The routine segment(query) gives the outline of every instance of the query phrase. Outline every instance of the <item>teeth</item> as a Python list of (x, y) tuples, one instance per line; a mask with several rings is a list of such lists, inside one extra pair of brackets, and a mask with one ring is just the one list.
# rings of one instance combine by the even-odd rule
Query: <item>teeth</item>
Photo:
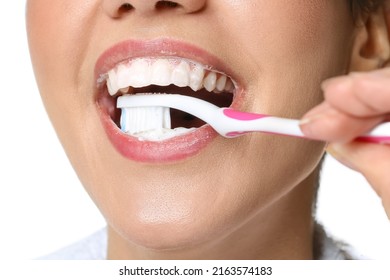
[[(131, 68), (129, 68), (124, 65), (119, 65), (116, 71), (113, 74), (111, 71), (107, 74), (109, 74), (109, 79), (113, 87), (118, 89), (120, 88), (124, 88), (128, 86), (129, 86), (129, 80), (130, 72)], [(116, 81), (115, 79), (116, 77)]]
[(129, 87), (125, 88), (118, 89), (120, 90), (118, 91), (124, 94), (128, 93), (129, 89)]
[(234, 88), (235, 88), (233, 82), (229, 79), (227, 79), (224, 91), (229, 92), (233, 92)]
[(190, 87), (193, 91), (197, 91), (201, 89), (203, 86), (203, 81), (205, 73), (204, 69), (201, 67), (194, 67), (190, 74)]
[(215, 89), (216, 85), (217, 76), (215, 72), (210, 72), (206, 77), (203, 82), (204, 86), (207, 91), (211, 92)]
[(153, 142), (167, 140), (171, 138), (186, 134), (196, 129), (194, 128), (189, 128), (177, 127), (179, 128), (171, 129), (165, 129), (153, 130), (137, 133), (132, 136), (138, 137), (137, 138), (141, 141), (155, 141)]
[(181, 61), (179, 65), (174, 68), (172, 75), (172, 83), (177, 86), (180, 87), (184, 87), (189, 86), (190, 82), (190, 77), (189, 75), (190, 71), (190, 67), (188, 63), (184, 61)]
[[(150, 66), (149, 68), (148, 62), (142, 59), (136, 59), (131, 65), (131, 66), (128, 71), (127, 82), (133, 87), (144, 87), (150, 85), (151, 75)], [(124, 85), (119, 87), (127, 86), (125, 83)]]
[(218, 79), (216, 83), (216, 89), (220, 92), (221, 92), (225, 89), (227, 78), (225, 75), (221, 75)]
[(112, 84), (117, 80), (116, 72), (114, 70), (110, 70), (108, 73), (107, 85), (108, 91), (110, 95), (115, 95), (118, 90), (118, 87)]
[(139, 58), (120, 64), (113, 69), (107, 72), (106, 82), (109, 94), (113, 96), (119, 92), (123, 93), (127, 93), (129, 87), (134, 88), (139, 88), (151, 85), (164, 86), (168, 86), (172, 84), (179, 87), (190, 87), (193, 91), (198, 91), (204, 87), (210, 92), (215, 91), (225, 91), (234, 92), (234, 85), (230, 78), (223, 74), (217, 73), (211, 70), (206, 70), (207, 66), (202, 65), (196, 62), (185, 59), (174, 57), (168, 57), (164, 58)]
[(153, 64), (152, 69), (152, 75), (151, 84), (153, 84), (163, 86), (167, 86), (171, 84), (171, 78), (172, 68), (170, 64), (167, 60), (163, 59), (159, 59)]

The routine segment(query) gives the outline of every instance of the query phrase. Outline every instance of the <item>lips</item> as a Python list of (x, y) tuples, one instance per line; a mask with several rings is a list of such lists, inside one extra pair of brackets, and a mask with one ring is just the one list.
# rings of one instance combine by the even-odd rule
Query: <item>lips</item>
[[(119, 127), (120, 112), (116, 108), (116, 97), (124, 93), (131, 94), (144, 91), (153, 92), (176, 93), (175, 90), (190, 96), (195, 94), (192, 90), (201, 90), (205, 92), (196, 92), (203, 99), (214, 100), (218, 106), (237, 108), (242, 99), (243, 91), (236, 79), (231, 77), (235, 77), (232, 70), (211, 54), (197, 47), (182, 42), (164, 39), (159, 39), (150, 41), (126, 41), (118, 44), (104, 52), (98, 60), (95, 67), (95, 80), (99, 82), (96, 96), (96, 100), (103, 126), (109, 139), (118, 152), (123, 156), (131, 160), (140, 162), (157, 163), (172, 162), (188, 158), (197, 154), (210, 144), (219, 135), (207, 124), (200, 126), (197, 121), (190, 118), (186, 125), (197, 127), (187, 133), (162, 141), (147, 141), (122, 132)], [(155, 77), (150, 77), (151, 73), (167, 68), (171, 64), (173, 81), (164, 77), (166, 71)], [(229, 89), (229, 80), (235, 87), (231, 94), (234, 98), (227, 99), (228, 93), (221, 93), (222, 85)], [(204, 86), (199, 80), (199, 65), (204, 66)], [(174, 112), (175, 123), (183, 124), (183, 121), (177, 121), (179, 112)], [(158, 81), (165, 81), (164, 88), (159, 88), (155, 84), (160, 85)], [(183, 69), (195, 69), (196, 75), (191, 72), (186, 73)], [(220, 94), (218, 98), (215, 93), (206, 93), (214, 91)], [(219, 89), (216, 87), (219, 81)], [(176, 85), (183, 88), (175, 88)]]

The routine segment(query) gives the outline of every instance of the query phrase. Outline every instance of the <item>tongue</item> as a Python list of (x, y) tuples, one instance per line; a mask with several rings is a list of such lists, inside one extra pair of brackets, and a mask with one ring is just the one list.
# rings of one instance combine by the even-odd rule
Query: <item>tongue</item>
[(122, 108), (121, 118), (120, 120), (121, 130), (125, 133), (136, 137), (140, 140), (157, 141), (162, 141), (184, 134), (195, 129), (195, 128), (186, 129), (188, 128), (178, 127), (171, 130), (171, 125), (170, 108), (164, 107), (136, 107), (132, 108)]

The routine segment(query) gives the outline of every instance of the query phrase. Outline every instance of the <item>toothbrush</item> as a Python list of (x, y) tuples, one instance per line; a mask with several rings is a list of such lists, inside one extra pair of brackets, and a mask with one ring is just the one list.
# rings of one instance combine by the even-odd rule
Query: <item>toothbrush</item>
[[(140, 94), (136, 95), (126, 95), (118, 97), (117, 108), (142, 107), (167, 107), (177, 109), (188, 113), (197, 117), (207, 123), (222, 136), (229, 138), (237, 137), (252, 132), (263, 132), (275, 134), (293, 136), (303, 138), (307, 138), (302, 132), (299, 126), (299, 120), (276, 117), (268, 115), (244, 112), (239, 111), (228, 108), (221, 108), (213, 104), (197, 98), (176, 94)], [(386, 144), (390, 144), (390, 121), (379, 125), (368, 133), (357, 138), (357, 140), (376, 143)]]

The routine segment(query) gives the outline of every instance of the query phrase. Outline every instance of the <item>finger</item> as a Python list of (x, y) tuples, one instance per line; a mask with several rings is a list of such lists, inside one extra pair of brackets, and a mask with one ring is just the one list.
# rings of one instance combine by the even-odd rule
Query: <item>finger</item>
[(324, 141), (333, 142), (342, 142), (342, 143), (351, 141), (357, 137), (366, 133), (379, 123), (383, 121), (383, 117), (357, 118), (340, 111), (331, 106), (325, 101), (306, 114), (301, 121), (300, 126), (303, 133), (308, 137)]
[(336, 78), (326, 81), (323, 85), (325, 100), (340, 111), (356, 117), (368, 117), (377, 116), (382, 114), (386, 114), (390, 112), (390, 68), (386, 68), (368, 73), (357, 73), (347, 76)]
[(380, 145), (357, 142), (346, 143), (348, 144), (332, 144), (328, 145), (327, 150), (331, 155), (345, 165), (363, 174), (367, 180), (382, 200), (382, 202), (388, 217), (390, 218), (390, 147), (385, 145)]

